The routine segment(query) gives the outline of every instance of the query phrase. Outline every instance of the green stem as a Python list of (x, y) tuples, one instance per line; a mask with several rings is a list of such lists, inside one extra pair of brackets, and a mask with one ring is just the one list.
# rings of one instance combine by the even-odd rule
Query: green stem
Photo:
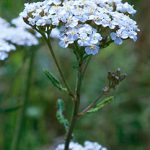
[(19, 112), (18, 120), (17, 121), (17, 125), (15, 130), (13, 139), (11, 147), (11, 150), (18, 150), (19, 148), (21, 138), (23, 129), (23, 127), (25, 120), (25, 114), (27, 106), (27, 103), (29, 99), (30, 86), (32, 77), (32, 72), (34, 63), (35, 51), (36, 50), (32, 50), (31, 53), (30, 59), (29, 62), (29, 66), (27, 74), (27, 78), (25, 83), (26, 83), (25, 91), (24, 96), (22, 103), (22, 107)]
[(103, 89), (94, 101), (91, 102), (86, 108), (82, 110), (83, 111), (79, 113), (78, 116), (81, 117), (79, 116), (84, 116), (89, 110), (95, 107), (97, 103), (103, 96), (108, 95), (111, 90), (110, 86), (108, 89), (108, 86), (106, 92), (104, 87)]
[(80, 97), (82, 82), (82, 67), (83, 61), (82, 61), (79, 63), (78, 72), (77, 78), (76, 91), (75, 90), (76, 95), (74, 101), (74, 107), (72, 116), (70, 125), (69, 129), (67, 133), (65, 144), (65, 146), (64, 150), (69, 150), (69, 145), (72, 138), (72, 134), (75, 126), (78, 115), (79, 108), (80, 104)]
[(43, 34), (43, 32), (36, 28), (34, 28), (35, 30), (41, 34), (43, 38), (46, 42), (47, 44), (53, 59), (60, 75), (60, 77), (61, 77), (64, 84), (67, 89), (68, 94), (73, 98), (74, 98), (74, 93), (72, 93), (72, 92), (66, 81), (60, 66), (57, 59), (51, 44), (50, 35), (52, 28), (50, 29), (46, 29), (48, 30), (46, 35), (44, 32)]
[(90, 62), (92, 58), (92, 56), (88, 56), (90, 57), (86, 60), (85, 66), (83, 70), (83, 78), (84, 76)]
[(94, 107), (97, 103), (105, 94), (103, 91), (93, 102), (86, 107), (83, 111), (78, 114), (78, 116), (82, 116), (86, 114), (90, 109)]
[(18, 77), (21, 73), (23, 69), (27, 59), (27, 54), (25, 53), (22, 61), (20, 65), (13, 76), (12, 77), (9, 82), (11, 82), (11, 85), (9, 87), (8, 92), (5, 93), (7, 94), (5, 94), (3, 99), (6, 100), (8, 100), (11, 96), (12, 95), (15, 83), (15, 82), (18, 78)]
[(48, 37), (48, 39), (43, 35), (44, 38), (48, 46), (52, 56), (57, 68), (60, 75), (64, 84), (67, 89), (68, 93), (71, 97), (74, 97), (74, 95), (70, 89), (70, 88), (67, 83), (64, 76), (62, 71), (60, 67), (57, 59), (53, 50), (52, 46), (50, 42), (50, 37)]

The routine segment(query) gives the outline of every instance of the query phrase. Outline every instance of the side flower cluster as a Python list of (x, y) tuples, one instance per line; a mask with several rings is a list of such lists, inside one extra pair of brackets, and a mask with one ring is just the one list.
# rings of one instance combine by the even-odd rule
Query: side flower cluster
[[(77, 143), (71, 142), (69, 148), (71, 150), (106, 150), (108, 149), (104, 147), (96, 142), (85, 141), (83, 146)], [(60, 144), (60, 146), (59, 144), (55, 150), (64, 150), (64, 144)]]
[(37, 30), (46, 32), (48, 31), (52, 31), (53, 28), (59, 28), (60, 33), (57, 37), (60, 41), (59, 43), (61, 47), (65, 48), (69, 47), (73, 48), (76, 46), (84, 48), (85, 53), (88, 55), (92, 54), (93, 55), (97, 54), (99, 50), (109, 43), (113, 42), (118, 45), (122, 44), (124, 40), (128, 39), (132, 39), (133, 41), (137, 41), (137, 32), (139, 31), (138, 27), (136, 23), (131, 17), (137, 12), (131, 5), (127, 3), (123, 3), (122, 0), (65, 0), (62, 2), (59, 0), (46, 0), (42, 2), (33, 3), (29, 3), (25, 4), (25, 10), (20, 14), (23, 18), (25, 22)]
[(61, 29), (60, 40), (59, 45), (64, 48), (68, 47), (70, 43), (71, 44), (75, 43), (76, 40), (78, 44), (81, 47), (85, 47), (85, 50), (87, 54), (92, 54), (94, 55), (98, 53), (100, 45), (100, 40), (101, 42), (102, 38), (101, 34), (98, 33), (96, 29), (95, 29), (91, 26), (87, 24), (82, 24), (84, 25), (79, 25), (76, 27), (67, 29), (65, 28), (63, 29), (63, 33)]
[(28, 30), (30, 27), (29, 25), (25, 24), (22, 18), (16, 18), (12, 20), (12, 24), (8, 23), (8, 22), (1, 18), (0, 19), (0, 28), (1, 32), (0, 37), (0, 60), (4, 60), (8, 57), (8, 53), (11, 51), (16, 50), (16, 46), (31, 46), (36, 45), (38, 44), (38, 40), (36, 35), (31, 34)]

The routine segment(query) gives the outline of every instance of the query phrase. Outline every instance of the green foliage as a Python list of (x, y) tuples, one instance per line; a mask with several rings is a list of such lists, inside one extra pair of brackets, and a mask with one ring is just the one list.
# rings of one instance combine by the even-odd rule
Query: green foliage
[(65, 109), (64, 102), (62, 99), (58, 99), (57, 104), (57, 111), (56, 116), (59, 122), (59, 123), (63, 125), (66, 131), (68, 130), (69, 123), (67, 119), (65, 118), (64, 113)]
[(11, 106), (7, 108), (0, 108), (0, 113), (7, 113), (15, 111), (19, 109), (20, 108), (22, 107), (20, 106)]
[(111, 96), (109, 97), (108, 97), (100, 101), (95, 107), (90, 109), (88, 112), (89, 113), (94, 113), (100, 110), (106, 106), (107, 105), (111, 103), (114, 99), (114, 98), (115, 97)]
[(63, 87), (61, 83), (59, 81), (53, 74), (46, 70), (45, 69), (44, 73), (51, 82), (53, 85), (54, 86), (60, 90), (63, 91), (67, 91), (67, 89)]

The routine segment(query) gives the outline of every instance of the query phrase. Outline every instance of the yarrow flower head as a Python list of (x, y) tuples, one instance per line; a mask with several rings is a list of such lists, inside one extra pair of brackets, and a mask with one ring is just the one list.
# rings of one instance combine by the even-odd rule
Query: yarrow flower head
[(123, 3), (122, 0), (65, 0), (62, 2), (59, 0), (46, 0), (42, 2), (33, 3), (29, 3), (25, 4), (25, 9), (20, 15), (24, 20), (28, 24), (40, 32), (51, 32), (53, 28), (59, 28), (59, 36), (56, 37), (60, 40), (59, 45), (64, 48), (70, 47), (71, 48), (78, 47), (78, 49), (83, 50), (85, 54), (90, 55), (94, 55), (98, 53), (101, 48), (106, 47), (109, 43), (113, 42), (118, 45), (122, 44), (124, 40), (128, 39), (132, 39), (133, 41), (137, 41), (137, 33), (139, 30), (136, 22), (131, 18), (136, 12), (132, 5), (128, 4), (127, 2)]
[[(77, 143), (73, 142), (70, 143), (69, 150), (106, 150), (108, 149), (104, 147), (96, 142), (85, 141), (83, 146)], [(55, 150), (64, 150), (64, 144), (61, 144), (57, 146)]]
[(31, 28), (30, 26), (24, 23), (23, 19), (19, 17), (12, 20), (12, 24), (15, 26), (13, 26), (9, 23), (0, 17), (0, 28), (1, 32), (0, 37), (0, 60), (3, 60), (7, 58), (10, 51), (16, 50), (16, 46), (31, 46), (36, 45), (38, 44), (38, 40), (36, 35), (30, 33), (30, 32), (27, 30)]

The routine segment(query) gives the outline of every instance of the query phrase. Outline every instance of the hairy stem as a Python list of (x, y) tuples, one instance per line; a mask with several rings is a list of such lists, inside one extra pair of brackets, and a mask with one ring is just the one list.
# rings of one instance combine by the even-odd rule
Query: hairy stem
[(26, 82), (24, 83), (26, 83), (24, 95), (22, 103), (22, 107), (19, 111), (17, 123), (16, 128), (14, 133), (13, 142), (12, 140), (11, 150), (18, 150), (19, 148), (21, 138), (23, 129), (23, 127), (25, 120), (25, 114), (27, 106), (27, 103), (29, 99), (30, 86), (32, 77), (32, 73), (34, 61), (35, 54), (35, 50), (32, 50), (31, 53), (31, 55), (29, 59), (30, 59), (29, 61), (29, 65), (27, 75)]
[(80, 104), (80, 97), (82, 82), (82, 66), (83, 62), (81, 61), (80, 61), (78, 69), (77, 81), (75, 94), (74, 105), (73, 112), (70, 125), (69, 129), (67, 133), (65, 144), (65, 146), (64, 150), (69, 150), (69, 145), (72, 138), (72, 134), (75, 126), (78, 115), (79, 108)]

